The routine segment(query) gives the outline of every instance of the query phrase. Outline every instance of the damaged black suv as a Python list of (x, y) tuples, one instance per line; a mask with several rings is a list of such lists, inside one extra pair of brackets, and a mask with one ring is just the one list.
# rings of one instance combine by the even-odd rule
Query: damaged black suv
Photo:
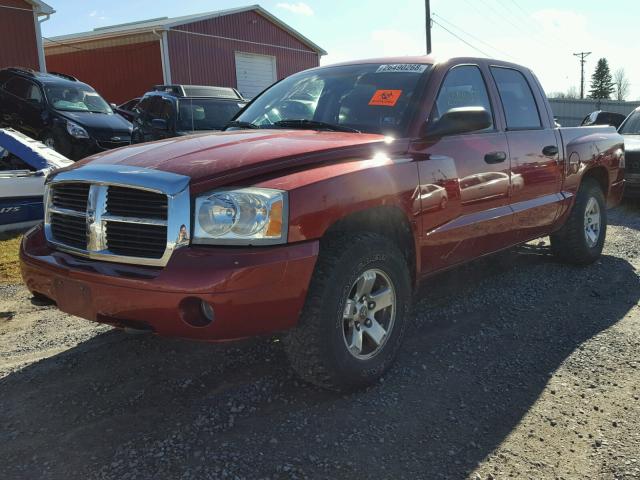
[(31, 137), (39, 140), (68, 158), (77, 160), (98, 152), (130, 144), (132, 127), (129, 122), (114, 112), (112, 108), (93, 88), (71, 76), (54, 72), (44, 73), (22, 68), (9, 68), (0, 70), (0, 127), (11, 127)]

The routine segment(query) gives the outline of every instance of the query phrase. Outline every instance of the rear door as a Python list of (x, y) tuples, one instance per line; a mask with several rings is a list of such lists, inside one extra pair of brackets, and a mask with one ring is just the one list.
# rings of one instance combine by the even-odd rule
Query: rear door
[(533, 78), (528, 78), (519, 70), (494, 65), (490, 69), (498, 91), (505, 117), (506, 133), (511, 163), (511, 206), (514, 211), (515, 226), (522, 241), (547, 234), (557, 215), (563, 199), (560, 192), (563, 173), (555, 127), (545, 113), (542, 94)]
[[(496, 104), (490, 100), (486, 82), (487, 71), (483, 71), (477, 64), (455, 65), (445, 74), (429, 118), (430, 123), (435, 121), (448, 110), (460, 107), (482, 107), (492, 114), (493, 124), (484, 131), (453, 135), (416, 142), (412, 147), (414, 157), (419, 158), (419, 185), (416, 191), (421, 199), (421, 209), (418, 214), (421, 218), (422, 230), (421, 248), (422, 270), (426, 273), (456, 264), (505, 247), (512, 243), (512, 212), (509, 206), (509, 166), (506, 136), (496, 121)], [(439, 199), (432, 201), (426, 193), (438, 192)]]

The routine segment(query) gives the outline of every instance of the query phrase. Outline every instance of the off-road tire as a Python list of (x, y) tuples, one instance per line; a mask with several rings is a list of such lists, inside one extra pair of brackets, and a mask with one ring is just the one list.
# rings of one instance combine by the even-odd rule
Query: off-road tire
[[(574, 205), (564, 226), (558, 231), (551, 235), (551, 247), (554, 254), (560, 259), (565, 262), (578, 265), (587, 265), (592, 263), (600, 257), (606, 237), (607, 221), (606, 203), (603, 191), (597, 181), (591, 178), (586, 178), (582, 183), (578, 191)], [(596, 244), (592, 247), (588, 245), (585, 234), (585, 211), (591, 198), (595, 199), (599, 206), (601, 219), (599, 236)]]
[[(299, 324), (282, 339), (293, 369), (302, 379), (322, 387), (339, 391), (349, 391), (364, 387), (374, 382), (386, 372), (394, 361), (402, 342), (411, 304), (412, 288), (406, 259), (394, 243), (382, 236), (370, 233), (333, 235), (321, 241), (319, 256), (310, 285)], [(385, 273), (393, 284), (396, 295), (395, 321), (380, 351), (370, 359), (363, 360), (353, 357), (344, 341), (344, 325), (343, 314), (350, 289), (361, 274), (370, 269), (377, 269)]]

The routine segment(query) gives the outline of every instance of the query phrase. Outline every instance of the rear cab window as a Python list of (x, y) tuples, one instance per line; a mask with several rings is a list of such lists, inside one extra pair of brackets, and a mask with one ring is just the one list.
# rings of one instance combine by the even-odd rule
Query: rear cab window
[(490, 68), (498, 90), (505, 115), (506, 125), (508, 130), (518, 130), (541, 129), (542, 125), (540, 114), (530, 85), (522, 73), (517, 70), (510, 68), (494, 66)]
[(212, 98), (182, 98), (178, 100), (178, 120), (177, 129), (181, 131), (220, 130), (224, 128), (229, 122), (240, 110), (245, 104), (237, 101)]

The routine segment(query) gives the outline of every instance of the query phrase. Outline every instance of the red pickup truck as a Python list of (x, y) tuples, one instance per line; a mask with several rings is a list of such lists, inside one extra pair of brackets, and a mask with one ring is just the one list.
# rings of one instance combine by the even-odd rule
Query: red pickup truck
[(606, 237), (606, 208), (619, 203), (624, 187), (624, 140), (610, 127), (555, 128), (550, 106), (536, 77), (526, 68), (492, 59), (460, 58), (437, 62), (430, 56), (368, 60), (307, 70), (281, 80), (252, 101), (223, 132), (170, 139), (101, 153), (52, 175), (47, 184), (45, 222), (25, 235), (21, 249), (22, 275), (31, 293), (55, 302), (61, 310), (90, 320), (171, 336), (216, 341), (280, 332), (294, 370), (303, 378), (331, 389), (350, 389), (372, 383), (389, 368), (400, 346), (408, 321), (412, 295), (418, 282), (441, 270), (549, 234), (553, 251), (564, 261), (586, 265), (599, 257)]

